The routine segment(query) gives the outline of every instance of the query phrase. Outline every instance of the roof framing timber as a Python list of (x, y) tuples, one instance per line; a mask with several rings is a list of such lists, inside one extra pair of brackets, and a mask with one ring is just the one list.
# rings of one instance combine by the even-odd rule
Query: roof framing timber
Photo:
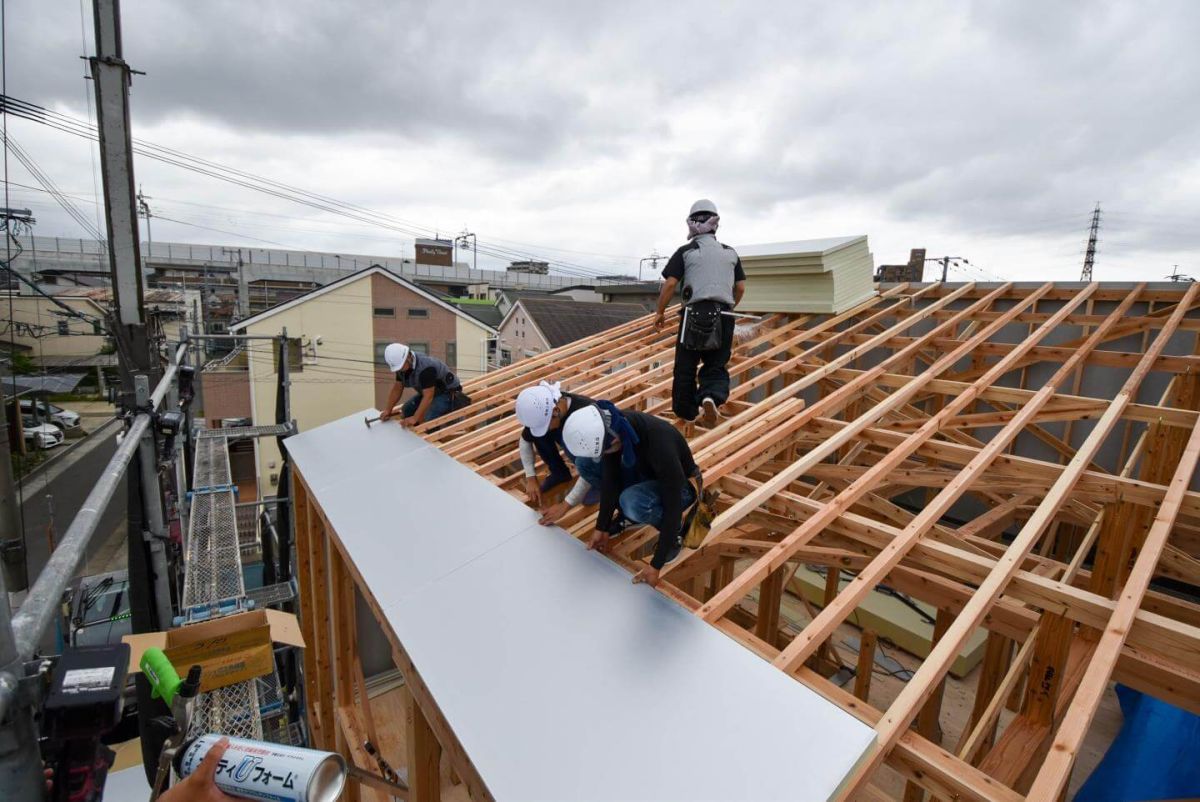
[[(1200, 453), (1200, 392), (1189, 391), (1200, 363), (1199, 286), (1044, 284), (886, 285), (877, 296), (837, 316), (773, 314), (736, 346), (729, 366), (734, 385), (726, 416), (715, 428), (684, 427), (708, 485), (723, 489), (720, 511), (708, 541), (670, 566), (660, 591), (877, 729), (880, 749), (859, 767), (844, 794), (880, 798), (878, 769), (884, 763), (937, 798), (983, 800), (1056, 799), (1065, 787), (1102, 695), (1112, 678), (1200, 713), (1200, 605), (1152, 587), (1163, 579), (1193, 583), (1200, 577), (1200, 494), (1192, 489)], [(419, 428), (424, 436), (504, 489), (521, 492), (513, 403), (518, 390), (542, 379), (560, 380), (567, 389), (664, 416), (669, 411), (674, 326), (656, 332), (649, 316), (487, 374), (466, 384), (474, 404)], [(867, 595), (882, 582), (938, 607), (943, 635), (890, 706), (881, 711), (829, 682), (817, 669), (829, 637)], [(980, 626), (992, 634), (969, 726), (957, 745), (909, 729), (939, 687), (964, 641)], [(776, 642), (780, 577), (802, 563), (836, 567), (854, 574), (794, 637)], [(1059, 659), (1071, 674), (998, 732), (999, 710), (1032, 669)], [(654, 533), (633, 530), (617, 538), (610, 558), (633, 572), (651, 547)], [(559, 522), (577, 537), (589, 534), (594, 510), (577, 508)], [(994, 769), (997, 748), (1029, 765), (1019, 776)], [(1052, 632), (1068, 644), (1058, 657), (1044, 646)]]

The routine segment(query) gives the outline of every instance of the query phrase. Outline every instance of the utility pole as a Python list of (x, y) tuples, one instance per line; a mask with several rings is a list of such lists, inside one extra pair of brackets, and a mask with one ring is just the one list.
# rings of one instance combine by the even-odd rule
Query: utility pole
[[(242, 253), (242, 248), (222, 248), (223, 253), (230, 255), (237, 254), (237, 301), (236, 306), (238, 317), (241, 318), (247, 317), (249, 313), (249, 300), (248, 287), (245, 279), (244, 268), (244, 263)], [(338, 258), (340, 267), (340, 256)]]
[(644, 263), (648, 261), (652, 263), (652, 272), (657, 275), (657, 264), (663, 257), (660, 256), (655, 248), (650, 256), (642, 258), (639, 262), (638, 269), (638, 277), (639, 283), (642, 279), (642, 268)]
[(465, 249), (467, 246), (467, 240), (470, 239), (473, 256), (473, 265), (472, 270), (478, 271), (477, 258), (477, 244), (476, 235), (464, 229), (463, 231), (455, 240), (456, 245), (460, 244)]
[(948, 280), (948, 270), (950, 265), (956, 263), (960, 262), (964, 264), (970, 264), (966, 258), (955, 256), (944, 256), (935, 258), (925, 258), (924, 261), (929, 262), (933, 262), (941, 264), (941, 282), (945, 284)]
[(148, 252), (146, 256), (147, 261), (150, 258), (152, 249), (152, 238), (151, 225), (150, 221), (152, 216), (151, 211), (146, 201), (152, 198), (143, 194), (141, 185), (139, 185), (137, 196), (138, 210), (139, 215), (146, 220)]
[(1091, 282), (1093, 278), (1093, 270), (1101, 216), (1101, 206), (1097, 201), (1092, 217), (1085, 257), (1080, 280), (1084, 282)]
[[(158, 385), (162, 370), (160, 359), (153, 347), (146, 324), (133, 165), (128, 90), (133, 72), (123, 58), (119, 0), (93, 0), (96, 55), (89, 60), (95, 90), (110, 272), (115, 308), (108, 321), (117, 349), (122, 382), (122, 405), (127, 413), (144, 409), (149, 399), (148, 388)], [(150, 632), (168, 627), (173, 617), (167, 583), (165, 515), (162, 488), (154, 458), (156, 450), (154, 428), (150, 425), (139, 445), (142, 457), (131, 461), (127, 475), (128, 557), (130, 611), (132, 633)], [(139, 724), (146, 725), (162, 706), (152, 702), (146, 680), (138, 677)]]
[[(28, 569), (25, 554), (23, 533), (21, 528), (16, 489), (14, 485), (8, 431), (7, 406), (0, 399), (0, 569), (9, 592), (23, 591), (28, 588)], [(0, 365), (0, 385), (3, 381), (4, 371)]]

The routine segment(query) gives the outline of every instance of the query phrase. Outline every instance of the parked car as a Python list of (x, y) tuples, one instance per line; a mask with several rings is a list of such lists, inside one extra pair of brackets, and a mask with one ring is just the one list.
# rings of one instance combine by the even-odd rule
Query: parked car
[(38, 449), (49, 449), (61, 444), (64, 438), (64, 433), (60, 428), (49, 423), (37, 423), (31, 415), (22, 415), (24, 439)]
[[(57, 426), (63, 430), (72, 429), (80, 426), (80, 414), (45, 401), (36, 401), (37, 413), (39, 418)], [(20, 399), (20, 406), (23, 415), (33, 415), (35, 407), (35, 401), (31, 399)]]

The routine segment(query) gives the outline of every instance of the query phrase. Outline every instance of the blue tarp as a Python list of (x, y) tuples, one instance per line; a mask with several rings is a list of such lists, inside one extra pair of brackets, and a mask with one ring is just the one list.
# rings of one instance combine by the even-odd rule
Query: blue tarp
[(1200, 717), (1140, 692), (1118, 685), (1116, 691), (1124, 718), (1123, 726), (1101, 761), (1075, 797), (1075, 802), (1132, 802), (1144, 800), (1172, 800), (1200, 797)]

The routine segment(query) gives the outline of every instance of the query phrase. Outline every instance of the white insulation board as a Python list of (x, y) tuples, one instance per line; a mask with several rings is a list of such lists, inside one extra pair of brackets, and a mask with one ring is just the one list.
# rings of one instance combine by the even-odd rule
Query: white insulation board
[(490, 792), (500, 802), (548, 800), (826, 800), (875, 742), (873, 730), (651, 588), (631, 584), (628, 573), (557, 528), (538, 526), (534, 511), (394, 422), (365, 427), (366, 410), (286, 440), (288, 451), (366, 583)]

